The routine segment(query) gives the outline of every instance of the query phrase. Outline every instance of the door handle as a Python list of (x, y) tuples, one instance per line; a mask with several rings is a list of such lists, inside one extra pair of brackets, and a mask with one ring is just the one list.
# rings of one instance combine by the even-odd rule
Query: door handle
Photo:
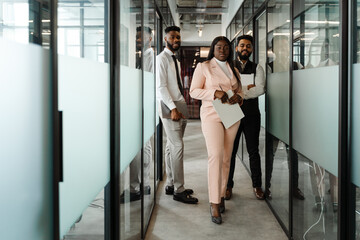
[(63, 182), (63, 116), (62, 111), (58, 111), (59, 115), (58, 114), (59, 118), (59, 182)]

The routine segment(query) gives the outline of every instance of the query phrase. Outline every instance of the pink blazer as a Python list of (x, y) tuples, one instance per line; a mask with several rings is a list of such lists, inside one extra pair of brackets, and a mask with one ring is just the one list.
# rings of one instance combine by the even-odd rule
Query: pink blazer
[[(213, 59), (198, 64), (193, 75), (192, 81), (190, 89), (190, 95), (192, 98), (202, 100), (201, 115), (201, 119), (206, 120), (204, 119), (220, 121), (220, 119), (217, 114), (213, 107), (212, 102), (214, 99), (214, 94), (216, 90), (221, 90), (221, 87), (225, 92), (232, 88), (234, 90), (238, 87), (236, 78), (233, 73), (228, 63), (227, 65), (229, 70), (232, 74), (232, 78), (230, 80), (228, 77), (223, 71), (214, 58)], [(240, 85), (237, 93), (243, 97), (242, 88)], [(235, 71), (239, 74), (238, 70), (235, 67)]]

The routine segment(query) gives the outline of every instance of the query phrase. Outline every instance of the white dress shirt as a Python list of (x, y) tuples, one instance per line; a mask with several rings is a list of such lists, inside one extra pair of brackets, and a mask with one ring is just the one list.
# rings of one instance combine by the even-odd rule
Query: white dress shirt
[(154, 71), (153, 72), (154, 55), (154, 50), (152, 48), (148, 48), (144, 53), (143, 58), (144, 56), (144, 71), (151, 72), (153, 73)]
[[(170, 110), (177, 108), (173, 101), (185, 101), (185, 100), (180, 91), (178, 86), (177, 79), (176, 71), (174, 62), (172, 58), (173, 53), (167, 47), (156, 57), (156, 76), (157, 98), (158, 100), (162, 100), (165, 104)], [(179, 62), (177, 61), (179, 72), (179, 76), (181, 70)]]
[[(242, 86), (245, 100), (246, 99), (249, 99), (256, 98), (265, 93), (265, 76), (264, 71), (260, 64), (257, 64), (255, 80), (255, 87), (253, 87), (248, 90), (247, 86)], [(240, 62), (241, 66), (245, 67), (247, 61), (244, 65), (241, 60)]]

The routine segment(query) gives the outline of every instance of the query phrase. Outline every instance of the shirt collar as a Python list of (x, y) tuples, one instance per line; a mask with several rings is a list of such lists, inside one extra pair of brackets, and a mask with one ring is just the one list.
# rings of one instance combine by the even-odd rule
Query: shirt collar
[(149, 53), (153, 51), (153, 49), (151, 47), (147, 49), (144, 53), (145, 54)]
[(172, 55), (174, 55), (174, 53), (170, 50), (167, 48), (166, 48), (163, 50), (171, 56)]
[(246, 65), (248, 61), (247, 60), (244, 64), (242, 61), (239, 57), (237, 57), (239, 61), (243, 68), (244, 66), (245, 68), (245, 64)]

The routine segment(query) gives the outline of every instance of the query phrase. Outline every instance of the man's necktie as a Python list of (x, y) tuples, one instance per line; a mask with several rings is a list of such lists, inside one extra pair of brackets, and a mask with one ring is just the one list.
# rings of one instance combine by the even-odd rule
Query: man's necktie
[(177, 61), (175, 55), (172, 55), (172, 59), (174, 60), (176, 72), (177, 78), (177, 83), (180, 91), (183, 96), (183, 88), (181, 83), (179, 71)]
[(142, 60), (141, 55), (137, 53), (136, 56), (136, 69), (141, 69), (142, 67)]

